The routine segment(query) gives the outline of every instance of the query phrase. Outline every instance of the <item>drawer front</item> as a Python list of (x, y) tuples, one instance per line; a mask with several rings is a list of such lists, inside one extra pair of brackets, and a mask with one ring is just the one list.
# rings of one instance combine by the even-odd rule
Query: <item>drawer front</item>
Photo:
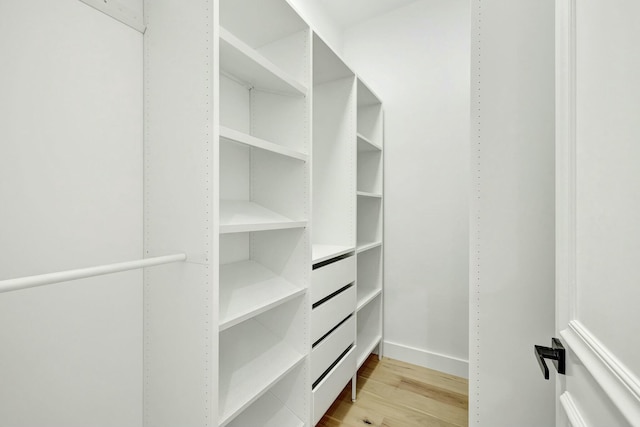
[(351, 256), (313, 270), (312, 269), (311, 282), (311, 299), (313, 304), (333, 293), (345, 286), (355, 281), (356, 267), (355, 260), (355, 256)]
[(311, 374), (312, 382), (315, 382), (348, 347), (355, 342), (355, 316), (352, 316), (315, 347), (313, 349), (311, 355)]
[(356, 353), (354, 346), (322, 381), (313, 391), (313, 425), (315, 426), (338, 396), (342, 390), (356, 372)]
[(311, 317), (311, 333), (312, 345), (343, 320), (351, 313), (355, 312), (356, 302), (356, 287), (352, 286), (312, 310)]

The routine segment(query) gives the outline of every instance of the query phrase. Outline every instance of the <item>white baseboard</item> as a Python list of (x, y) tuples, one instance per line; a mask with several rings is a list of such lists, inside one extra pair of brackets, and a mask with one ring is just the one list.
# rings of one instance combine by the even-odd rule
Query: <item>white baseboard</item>
[(384, 341), (383, 356), (420, 366), (439, 371), (449, 374), (465, 378), (469, 378), (469, 361), (450, 356), (411, 347), (395, 343), (388, 341)]

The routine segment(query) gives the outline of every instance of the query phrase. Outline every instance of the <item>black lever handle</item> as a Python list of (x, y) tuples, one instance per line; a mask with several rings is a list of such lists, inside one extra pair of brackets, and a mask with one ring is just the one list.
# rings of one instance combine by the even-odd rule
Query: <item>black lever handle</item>
[(552, 359), (556, 369), (559, 374), (566, 374), (565, 355), (565, 350), (560, 340), (556, 338), (552, 338), (552, 348), (535, 345), (534, 347), (534, 351), (541, 369), (546, 380), (549, 380), (549, 371), (545, 359)]

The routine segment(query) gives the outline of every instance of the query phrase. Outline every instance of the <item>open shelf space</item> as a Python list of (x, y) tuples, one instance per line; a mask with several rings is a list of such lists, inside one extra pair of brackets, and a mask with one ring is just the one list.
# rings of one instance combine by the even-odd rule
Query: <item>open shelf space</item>
[(329, 259), (337, 257), (352, 252), (354, 252), (356, 248), (352, 246), (334, 245), (318, 244), (312, 244), (312, 264), (320, 263)]
[(358, 160), (357, 187), (358, 191), (377, 194), (382, 193), (383, 188), (382, 151), (376, 150), (371, 150), (367, 151), (358, 151)]
[(383, 246), (382, 245), (382, 241), (375, 241), (373, 242), (359, 242), (357, 248), (357, 253), (360, 254), (375, 248)]
[(255, 261), (250, 260), (220, 265), (220, 298), (219, 308), (220, 316), (219, 327), (221, 331), (288, 301), (304, 293), (306, 290), (295, 285)]
[(283, 93), (306, 96), (308, 91), (307, 87), (290, 76), (262, 55), (224, 28), (220, 28), (220, 64), (221, 72), (235, 79), (252, 88), (279, 93)]
[(374, 193), (361, 191), (357, 191), (357, 195), (363, 197), (378, 198), (382, 198), (382, 194), (380, 193)]
[(308, 221), (296, 221), (279, 214), (255, 203), (247, 201), (231, 200), (220, 200), (220, 234), (282, 229), (293, 228), (306, 227)]
[(354, 77), (354, 73), (344, 62), (318, 35), (314, 33), (313, 38), (313, 58), (314, 72), (313, 77), (314, 81), (314, 85), (318, 85), (333, 81), (340, 80), (349, 77)]
[(382, 337), (381, 294), (381, 292), (357, 312), (357, 355), (358, 368), (363, 362), (381, 341)]
[(251, 147), (260, 149), (277, 154), (299, 160), (306, 162), (308, 159), (308, 155), (304, 153), (253, 136), (221, 125), (220, 130), (220, 137), (225, 140), (242, 144)]
[(373, 142), (363, 135), (359, 133), (357, 135), (357, 146), (358, 152), (375, 151), (381, 151), (383, 147)]
[(292, 412), (275, 396), (271, 392), (267, 392), (233, 420), (228, 424), (228, 427), (246, 427), (251, 426), (274, 427), (304, 427), (305, 424)]
[(293, 348), (282, 338), (276, 335), (260, 322), (254, 319), (250, 319), (222, 332), (220, 336), (219, 421), (220, 427), (225, 425), (260, 397), (288, 373), (305, 360), (305, 356)]
[(358, 197), (357, 203), (358, 207), (357, 220), (358, 218), (357, 229), (357, 234), (358, 242), (377, 242), (382, 240), (382, 199), (373, 197)]
[(359, 311), (377, 297), (380, 293), (381, 295), (382, 289), (370, 288), (363, 287), (362, 290), (359, 286), (357, 289), (357, 311)]

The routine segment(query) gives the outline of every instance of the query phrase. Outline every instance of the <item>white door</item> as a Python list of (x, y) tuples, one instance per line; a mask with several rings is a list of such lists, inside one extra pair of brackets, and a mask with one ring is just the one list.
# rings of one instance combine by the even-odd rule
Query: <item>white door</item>
[(640, 24), (640, 3), (636, 0), (556, 0), (556, 209), (557, 331), (567, 350), (567, 373), (557, 381), (557, 426), (640, 426), (640, 311), (637, 306), (640, 301)]

